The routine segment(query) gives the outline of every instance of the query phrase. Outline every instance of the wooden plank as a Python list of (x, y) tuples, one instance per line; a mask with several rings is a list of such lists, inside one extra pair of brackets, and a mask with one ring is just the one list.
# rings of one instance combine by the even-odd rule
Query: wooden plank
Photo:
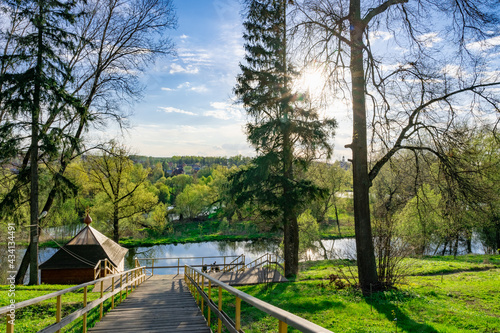
[(179, 275), (155, 275), (142, 284), (125, 300), (108, 313), (104, 317), (95, 327), (90, 329), (89, 332), (99, 333), (114, 332), (193, 332), (200, 333), (211, 332), (195, 301), (184, 282), (183, 276)]

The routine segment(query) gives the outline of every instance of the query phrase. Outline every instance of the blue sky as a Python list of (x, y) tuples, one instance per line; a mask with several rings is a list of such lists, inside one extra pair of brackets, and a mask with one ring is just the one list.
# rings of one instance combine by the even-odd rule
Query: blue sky
[[(124, 135), (122, 141), (130, 147), (134, 153), (150, 156), (166, 157), (176, 155), (229, 156), (240, 154), (246, 156), (254, 156), (254, 150), (247, 144), (244, 129), (246, 118), (244, 111), (241, 106), (235, 104), (232, 92), (239, 69), (238, 65), (244, 56), (242, 33), (243, 32), (240, 0), (174, 0), (178, 19), (178, 29), (171, 31), (171, 36), (176, 45), (177, 55), (160, 60), (146, 72), (142, 79), (147, 86), (143, 100), (133, 106), (133, 115), (130, 119), (131, 127)], [(342, 120), (336, 115), (340, 125), (336, 139), (335, 157), (339, 158), (347, 153), (343, 147), (349, 140), (349, 133), (353, 130), (347, 119)], [(112, 130), (106, 135), (117, 135)]]
[(220, 156), (251, 155), (253, 150), (248, 146), (243, 130), (245, 121), (243, 109), (234, 103), (232, 93), (236, 76), (239, 70), (238, 65), (244, 54), (242, 46), (241, 9), (237, 0), (175, 0), (175, 5), (178, 18), (178, 28), (170, 33), (176, 45), (177, 56), (162, 59), (149, 69), (142, 79), (147, 86), (143, 100), (134, 106), (134, 114), (130, 119), (132, 127), (124, 137), (124, 141), (136, 152), (143, 155), (159, 156), (188, 155)]

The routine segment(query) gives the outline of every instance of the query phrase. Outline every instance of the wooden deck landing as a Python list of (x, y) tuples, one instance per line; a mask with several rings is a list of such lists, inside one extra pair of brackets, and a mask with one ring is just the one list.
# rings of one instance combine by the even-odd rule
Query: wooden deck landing
[[(208, 273), (213, 277), (223, 282), (232, 286), (237, 286), (276, 282), (287, 282), (289, 281), (278, 272), (274, 270), (258, 267), (246, 269), (244, 272), (228, 272)], [(106, 280), (103, 285), (104, 292), (109, 292), (111, 289), (111, 280)], [(100, 292), (100, 282), (94, 286), (92, 292)], [(155, 279), (160, 277), (173, 276), (175, 275), (154, 275)], [(115, 283), (115, 288), (119, 288), (120, 282), (118, 279)]]
[(257, 284), (263, 283), (278, 282), (288, 282), (288, 280), (275, 270), (258, 267), (249, 268), (242, 272), (229, 272), (209, 273), (209, 275), (219, 280), (220, 281), (232, 286), (237, 286)]
[(142, 284), (125, 300), (113, 310), (106, 314), (100, 322), (88, 332), (102, 333), (107, 332), (201, 332), (211, 332), (194, 299), (189, 292), (182, 275), (154, 275)]

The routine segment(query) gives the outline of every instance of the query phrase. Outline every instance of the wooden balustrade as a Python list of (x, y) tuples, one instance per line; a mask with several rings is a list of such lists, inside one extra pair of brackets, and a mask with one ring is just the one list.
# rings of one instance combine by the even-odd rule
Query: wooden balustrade
[[(151, 275), (154, 275), (154, 270), (161, 269), (177, 269), (177, 274), (180, 275), (180, 269), (185, 267), (184, 263), (181, 264), (181, 260), (185, 262), (185, 261), (190, 260), (198, 260), (198, 263), (201, 259), (201, 264), (193, 264), (189, 266), (194, 267), (212, 267), (212, 262), (206, 263), (207, 259), (223, 259), (223, 263), (217, 263), (216, 265), (220, 271), (228, 271), (235, 267), (239, 270), (245, 267), (245, 256), (243, 253), (242, 255), (222, 256), (196, 257), (185, 257), (163, 258), (135, 258), (135, 262), (136, 266), (141, 265), (145, 267), (146, 269), (151, 270)], [(163, 260), (164, 261), (177, 261), (177, 263), (172, 265), (159, 265), (158, 262)], [(232, 259), (230, 263), (225, 263), (228, 258)]]
[[(213, 312), (217, 317), (217, 332), (221, 332), (223, 323), (228, 332), (241, 333), (241, 302), (242, 301), (264, 312), (278, 320), (278, 332), (283, 333), (287, 332), (287, 327), (290, 326), (302, 332), (309, 333), (313, 333), (332, 332), (324, 328), (311, 322), (256, 298), (234, 288), (186, 264), (185, 269), (185, 280), (188, 285), (189, 289), (195, 298), (201, 297), (205, 302), (202, 302), (201, 310), (204, 315), (203, 303), (205, 303), (208, 308), (207, 324), (211, 325), (211, 313)], [(227, 315), (222, 309), (222, 289), (235, 296), (235, 316), (234, 320)], [(218, 286), (218, 299), (216, 304), (212, 298), (212, 287)], [(206, 287), (205, 278), (208, 282), (208, 295), (205, 291)], [(198, 283), (200, 275), (202, 278), (202, 284)]]
[(99, 260), (98, 262), (94, 268), (94, 280), (100, 278), (105, 277), (108, 275), (117, 274), (119, 273), (117, 267), (110, 261), (106, 258), (107, 259)]
[[(114, 307), (114, 296), (120, 294), (120, 303), (122, 300), (122, 290), (125, 289), (128, 295), (128, 288), (137, 287), (137, 285), (145, 281), (146, 275), (145, 267), (143, 266), (95, 280), (62, 290), (38, 297), (21, 302), (15, 304), (15, 311), (25, 307), (35, 305), (43, 301), (56, 298), (56, 306), (55, 323), (39, 331), (39, 333), (48, 333), (59, 332), (64, 327), (80, 317), (83, 317), (82, 331), (86, 333), (87, 327), (87, 314), (94, 308), (99, 306), (99, 317), (102, 318), (103, 312), (103, 302), (112, 297), (112, 307)], [(62, 296), (68, 293), (74, 292), (83, 288), (83, 308), (75, 311), (63, 318), (61, 317), (62, 305)], [(93, 301), (87, 303), (87, 292), (88, 286), (100, 284), (101, 290), (100, 297)], [(112, 286), (111, 291), (104, 294), (103, 289), (103, 283), (108, 280), (111, 280)], [(8, 315), (12, 307), (6, 306), (0, 309), (0, 315)], [(8, 319), (6, 332), (14, 333), (15, 325), (10, 324)], [(114, 288), (115, 279), (120, 277), (120, 288)], [(122, 283), (124, 275), (126, 279), (126, 284)]]

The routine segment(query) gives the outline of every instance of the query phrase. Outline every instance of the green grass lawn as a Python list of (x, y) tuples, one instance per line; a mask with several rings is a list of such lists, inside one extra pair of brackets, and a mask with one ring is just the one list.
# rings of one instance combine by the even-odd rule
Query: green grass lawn
[[(15, 332), (20, 332), (25, 333), (32, 332), (36, 332), (56, 322), (56, 297), (15, 311)], [(16, 303), (48, 294), (64, 289), (72, 287), (71, 285), (39, 285), (37, 286), (16, 286), (15, 291), (15, 299)], [(79, 309), (83, 308), (83, 288), (74, 292), (66, 294), (62, 296), (62, 318)], [(73, 333), (82, 332), (82, 318), (75, 320), (75, 321), (61, 330), (61, 332), (69, 332)], [(8, 305), (10, 301), (8, 286), (0, 285), (0, 307)], [(87, 321), (89, 329), (94, 325), (99, 316), (99, 306), (89, 312)], [(99, 298), (100, 294), (91, 292), (92, 287), (88, 287), (87, 300), (89, 302)], [(6, 326), (6, 320), (5, 316), (0, 316), (0, 332), (5, 332)], [(111, 304), (111, 298), (104, 303), (104, 312), (109, 311)], [(115, 297), (115, 304), (118, 304), (119, 295)]]
[[(396, 289), (390, 291), (375, 293), (370, 297), (365, 297), (358, 291), (350, 288), (338, 289), (334, 285), (329, 283), (329, 275), (337, 273), (337, 266), (352, 267), (355, 263), (348, 261), (320, 261), (303, 263), (300, 274), (295, 282), (238, 287), (238, 289), (335, 332), (471, 332), (500, 333), (500, 256), (477, 255), (454, 257), (449, 256), (406, 259), (406, 263), (412, 267), (412, 271)], [(55, 299), (16, 312), (16, 332), (35, 332), (42, 328), (55, 322)], [(242, 324), (245, 332), (277, 332), (277, 320), (242, 302)], [(16, 286), (16, 303), (68, 287), (64, 286), (41, 285), (41, 286)], [(63, 297), (63, 313), (68, 313), (82, 307), (83, 294), (81, 290)], [(223, 309), (234, 319), (235, 301), (233, 296), (223, 293)], [(0, 306), (5, 306), (9, 302), (7, 286), (0, 286)], [(64, 332), (79, 332), (81, 324), (76, 322)], [(90, 323), (98, 316), (97, 308), (89, 316)], [(0, 318), (0, 332), (4, 330), (5, 318)], [(89, 292), (89, 302), (100, 295)], [(214, 289), (213, 299), (217, 299)], [(289, 327), (289, 332), (295, 331)]]
[[(393, 290), (374, 294), (370, 297), (363, 297), (359, 291), (351, 289), (338, 289), (329, 283), (328, 275), (336, 273), (335, 265), (350, 265), (350, 262), (324, 261), (303, 264), (303, 270), (296, 282), (267, 285), (245, 286), (238, 289), (313, 322), (335, 332), (500, 332), (500, 256), (464, 256), (455, 258), (451, 257), (437, 257), (407, 260), (416, 270)], [(245, 332), (277, 332), (277, 320), (270, 318), (259, 310), (245, 306), (242, 311)], [(225, 293), (224, 300), (224, 310), (234, 316), (234, 297)], [(295, 331), (289, 328), (289, 332)]]

